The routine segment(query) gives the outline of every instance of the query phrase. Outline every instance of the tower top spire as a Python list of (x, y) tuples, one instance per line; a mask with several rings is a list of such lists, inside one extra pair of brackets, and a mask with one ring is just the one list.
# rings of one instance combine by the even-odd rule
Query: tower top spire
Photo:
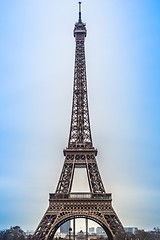
[(82, 22), (81, 15), (81, 2), (77, 3), (79, 4), (79, 18), (78, 22), (82, 23), (80, 22)]
[(79, 6), (79, 17), (78, 22), (75, 23), (74, 34), (74, 38), (75, 36), (76, 40), (80, 40), (81, 38), (81, 40), (85, 38), (87, 33), (86, 26), (86, 24), (82, 22), (81, 13), (81, 2), (78, 2)]

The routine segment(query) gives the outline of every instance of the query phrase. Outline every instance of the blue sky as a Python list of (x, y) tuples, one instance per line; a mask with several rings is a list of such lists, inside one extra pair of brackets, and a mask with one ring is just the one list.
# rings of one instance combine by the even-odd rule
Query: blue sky
[[(25, 229), (35, 229), (48, 205), (48, 192), (54, 192), (59, 178), (64, 159), (63, 150), (67, 145), (70, 123), (72, 96), (75, 42), (73, 36), (73, 30), (74, 24), (77, 19), (77, 1), (34, 0), (21, 1), (1, 0), (0, 5), (0, 142), (0, 157), (1, 163), (0, 178), (1, 200), (0, 209), (0, 229), (20, 224)], [(88, 87), (89, 102), (92, 134), (94, 145), (99, 151), (97, 159), (103, 181), (107, 191), (113, 193), (113, 205), (124, 226), (135, 226), (139, 228), (150, 229), (160, 224), (160, 109), (160, 0), (116, 0), (112, 1), (106, 0), (84, 0), (82, 18), (87, 25), (86, 52)]]

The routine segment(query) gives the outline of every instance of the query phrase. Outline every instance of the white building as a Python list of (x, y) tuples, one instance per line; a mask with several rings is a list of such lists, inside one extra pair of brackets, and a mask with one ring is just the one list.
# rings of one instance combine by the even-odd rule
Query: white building
[(125, 227), (125, 231), (129, 233), (135, 234), (138, 229), (137, 227)]
[(90, 227), (89, 229), (89, 233), (95, 233), (95, 227)]
[(101, 227), (97, 227), (96, 229), (96, 233), (99, 234), (104, 233), (104, 229)]

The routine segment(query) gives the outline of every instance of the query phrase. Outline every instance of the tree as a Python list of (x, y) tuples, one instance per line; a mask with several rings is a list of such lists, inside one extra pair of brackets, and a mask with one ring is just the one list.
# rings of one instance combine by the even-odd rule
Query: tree
[(127, 233), (121, 233), (117, 234), (116, 239), (117, 240), (155, 240), (160, 239), (160, 238), (157, 238), (158, 235), (153, 234), (148, 232), (146, 232), (143, 230), (138, 230), (135, 234)]
[(1, 240), (24, 240), (26, 239), (26, 235), (24, 231), (18, 226), (14, 226), (16, 227), (10, 227), (12, 228), (2, 231), (1, 230), (0, 239)]
[(123, 233), (118, 233), (116, 236), (116, 240), (135, 240), (136, 239), (134, 235), (130, 233), (125, 233), (127, 232)]
[(150, 233), (148, 232), (143, 231), (145, 230), (138, 230), (136, 233), (137, 240), (154, 240), (154, 239)]

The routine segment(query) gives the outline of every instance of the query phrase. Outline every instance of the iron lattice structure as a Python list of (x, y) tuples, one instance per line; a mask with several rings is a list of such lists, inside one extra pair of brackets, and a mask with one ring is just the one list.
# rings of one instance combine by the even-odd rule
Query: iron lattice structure
[(74, 35), (76, 39), (76, 45), (75, 62), (74, 83), (73, 94), (73, 98), (72, 115), (70, 133), (69, 139), (68, 148), (92, 148), (92, 142), (90, 126), (89, 115), (88, 105), (87, 90), (86, 69), (85, 58), (85, 52), (84, 39), (86, 35), (87, 31), (86, 30), (85, 24), (81, 22), (82, 23), (78, 22), (75, 26), (74, 33)]
[[(112, 201), (111, 194), (105, 192), (101, 177), (98, 168), (96, 160), (97, 150), (93, 147), (91, 133), (89, 115), (87, 91), (86, 66), (85, 59), (85, 46), (84, 44), (87, 33), (85, 24), (81, 21), (81, 3), (79, 3), (79, 19), (74, 28), (74, 36), (76, 41), (75, 64), (74, 78), (73, 97), (72, 111), (70, 132), (68, 146), (64, 151), (65, 159), (61, 174), (55, 193), (50, 195), (49, 202), (49, 206), (45, 214), (37, 228), (32, 238), (35, 240), (52, 240), (57, 229), (65, 222), (71, 219), (83, 217), (93, 220), (101, 225), (107, 233), (109, 240), (113, 240), (119, 231), (125, 231), (113, 208), (111, 203)], [(85, 167), (87, 170), (88, 180), (90, 189), (90, 193), (72, 193), (71, 190), (74, 174), (75, 167)]]

